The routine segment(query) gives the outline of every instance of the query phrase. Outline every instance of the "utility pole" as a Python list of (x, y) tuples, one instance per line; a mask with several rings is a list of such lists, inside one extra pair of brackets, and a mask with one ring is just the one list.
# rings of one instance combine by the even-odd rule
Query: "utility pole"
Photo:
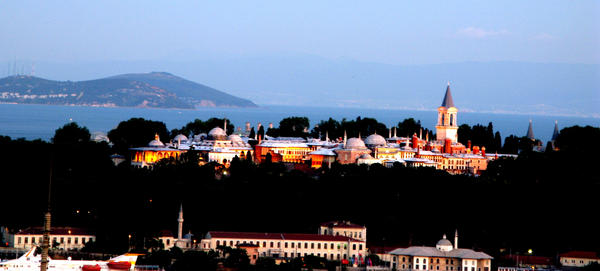
[(51, 190), (52, 176), (53, 160), (53, 156), (52, 151), (50, 157), (50, 162), (48, 186), (48, 201), (47, 212), (45, 213), (44, 220), (43, 238), (42, 249), (41, 262), (40, 271), (46, 271), (48, 267), (48, 252), (50, 244), (50, 240), (51, 220)]

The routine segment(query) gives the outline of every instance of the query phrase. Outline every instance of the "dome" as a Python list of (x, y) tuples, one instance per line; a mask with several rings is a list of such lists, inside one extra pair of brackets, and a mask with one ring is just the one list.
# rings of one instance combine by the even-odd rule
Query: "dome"
[(161, 142), (159, 137), (158, 134), (155, 134), (155, 139), (150, 142), (149, 142), (148, 146), (151, 147), (164, 147), (165, 145)]
[(351, 138), (347, 140), (346, 144), (345, 149), (366, 149), (365, 143), (359, 138)]
[(225, 132), (222, 128), (218, 127), (214, 127), (216, 128), (211, 129), (208, 134), (208, 138), (214, 140), (226, 140), (227, 138), (227, 136)]
[(367, 137), (364, 142), (366, 145), (373, 146), (384, 146), (386, 145), (386, 141), (384, 137), (380, 135), (376, 134), (372, 134)]
[(453, 244), (448, 240), (447, 239), (445, 234), (444, 234), (442, 239), (437, 242), (436, 247), (438, 250), (445, 251), (451, 251), (453, 248)]
[(233, 134), (228, 137), (228, 139), (234, 143), (243, 143), (243, 142), (242, 138), (238, 135)]
[(181, 142), (187, 142), (188, 140), (188, 139), (185, 135), (181, 134), (178, 134), (178, 135), (174, 137), (173, 141), (176, 142), (180, 141)]

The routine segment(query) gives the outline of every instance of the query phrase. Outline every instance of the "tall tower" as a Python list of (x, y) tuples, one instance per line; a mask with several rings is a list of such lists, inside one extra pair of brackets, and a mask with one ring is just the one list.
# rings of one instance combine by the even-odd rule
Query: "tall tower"
[(456, 228), (455, 232), (454, 245), (454, 249), (458, 249), (458, 232)]
[(533, 131), (532, 125), (532, 121), (530, 118), (529, 123), (528, 130), (526, 136), (529, 139), (533, 141), (534, 139), (535, 141), (535, 137)]
[(453, 100), (450, 89), (450, 83), (448, 82), (447, 88), (445, 94), (442, 104), (438, 109), (438, 121), (436, 127), (436, 139), (439, 141), (444, 141), (449, 138), (453, 144), (457, 142), (457, 132), (458, 128), (457, 121), (457, 109), (454, 105)]
[(178, 220), (178, 236), (177, 238), (178, 240), (182, 240), (182, 232), (184, 219), (183, 218), (183, 214), (182, 205), (180, 205), (180, 207), (179, 216), (177, 222)]

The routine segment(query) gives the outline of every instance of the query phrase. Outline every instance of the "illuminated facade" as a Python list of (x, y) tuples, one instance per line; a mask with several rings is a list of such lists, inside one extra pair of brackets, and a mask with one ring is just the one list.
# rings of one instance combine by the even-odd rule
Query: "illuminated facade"
[(162, 159), (166, 159), (171, 158), (178, 159), (181, 154), (186, 151), (173, 148), (167, 147), (160, 140), (157, 133), (154, 140), (149, 143), (147, 147), (130, 148), (132, 154), (131, 161), (131, 165), (137, 167), (151, 167), (157, 162)]

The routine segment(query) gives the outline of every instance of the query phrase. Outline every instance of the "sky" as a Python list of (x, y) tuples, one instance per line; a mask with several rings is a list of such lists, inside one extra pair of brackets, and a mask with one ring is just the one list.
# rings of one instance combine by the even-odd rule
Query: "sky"
[(50, 61), (72, 63), (94, 61), (180, 60), (288, 55), (307, 55), (332, 59), (343, 59), (395, 65), (419, 65), (473, 61), (513, 61), (543, 63), (575, 63), (600, 64), (600, 1), (535, 0), (531, 1), (333, 1), (312, 0), (294, 1), (181, 1), (174, 0), (132, 1), (113, 0), (97, 1), (25, 1), (1, 1), (0, 6), (0, 62), (22, 61), (35, 62)]

